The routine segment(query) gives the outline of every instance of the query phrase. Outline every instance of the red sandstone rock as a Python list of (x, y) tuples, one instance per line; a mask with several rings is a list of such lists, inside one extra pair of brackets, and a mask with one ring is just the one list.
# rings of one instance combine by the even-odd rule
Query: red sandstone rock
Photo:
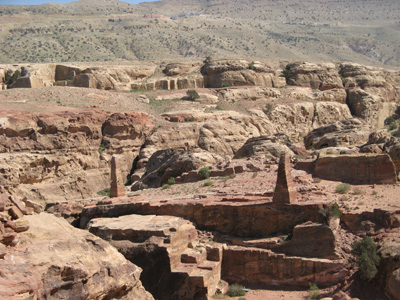
[(273, 198), (273, 202), (276, 203), (288, 204), (293, 203), (297, 201), (296, 196), (296, 191), (294, 183), (291, 175), (290, 158), (286, 153), (280, 155), (280, 160), (278, 170), (277, 180)]
[(111, 180), (110, 197), (119, 197), (124, 196), (125, 192), (124, 191), (124, 184), (119, 169), (119, 165), (117, 162), (117, 157), (113, 155), (111, 162)]
[(17, 235), (25, 242), (14, 248), (8, 249), (9, 253), (0, 262), (1, 275), (0, 288), (0, 299), (16, 299), (24, 295), (33, 299), (42, 299), (46, 298), (59, 299), (128, 299), (149, 300), (154, 298), (145, 291), (140, 282), (139, 278), (141, 270), (126, 259), (106, 242), (89, 233), (74, 228), (64, 220), (51, 215), (43, 213), (39, 215), (25, 216), (32, 226), (27, 232)]
[(9, 209), (9, 213), (15, 221), (15, 219), (17, 219), (22, 218), (24, 215), (18, 207), (14, 206), (13, 206)]
[(337, 155), (339, 156), (329, 155), (323, 156), (318, 158), (315, 165), (314, 176), (322, 179), (340, 181), (358, 184), (382, 184), (386, 183), (391, 184), (396, 183), (397, 179), (394, 163), (388, 154), (380, 154), (376, 155), (372, 154), (359, 154), (357, 155)]

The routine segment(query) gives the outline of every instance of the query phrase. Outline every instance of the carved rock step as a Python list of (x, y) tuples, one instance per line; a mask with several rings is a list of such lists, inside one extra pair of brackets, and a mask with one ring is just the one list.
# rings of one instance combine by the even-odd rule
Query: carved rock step
[(207, 254), (204, 248), (204, 250), (196, 250), (188, 248), (182, 253), (181, 258), (181, 262), (184, 263), (188, 263), (199, 264), (205, 260), (207, 255)]

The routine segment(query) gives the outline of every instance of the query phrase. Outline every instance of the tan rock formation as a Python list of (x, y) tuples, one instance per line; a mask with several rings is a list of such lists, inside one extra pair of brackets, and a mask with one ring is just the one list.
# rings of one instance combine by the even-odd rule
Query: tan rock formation
[(349, 107), (356, 116), (364, 119), (370, 124), (377, 129), (383, 128), (384, 120), (388, 117), (392, 115), (396, 107), (395, 103), (400, 98), (395, 87), (396, 83), (393, 74), (382, 69), (364, 66), (352, 63), (344, 63), (340, 65), (340, 75), (344, 78), (343, 81), (348, 94)]
[(357, 155), (345, 155), (333, 156), (335, 155), (320, 156), (317, 160), (315, 165), (314, 176), (323, 179), (341, 181), (357, 184), (382, 184), (386, 183), (391, 184), (396, 183), (397, 179), (395, 166), (390, 156), (386, 154), (371, 155), (365, 154), (359, 154)]
[(201, 246), (197, 241), (197, 232), (195, 228), (190, 222), (176, 217), (147, 215), (149, 216), (131, 215), (115, 218), (93, 219), (88, 225), (89, 231), (107, 240), (130, 260), (143, 268), (141, 279), (145, 287), (158, 299), (201, 299), (206, 300), (214, 294), (220, 278), (221, 264), (222, 259), (221, 255), (215, 255), (217, 248)]
[(343, 86), (342, 81), (339, 75), (338, 70), (334, 64), (330, 63), (318, 64), (303, 62), (295, 62), (287, 65), (285, 71), (287, 78), (287, 83), (291, 85), (303, 86), (310, 87), (314, 89), (318, 89), (322, 91), (329, 90), (337, 88), (341, 89)]
[(207, 62), (206, 62), (202, 69), (202, 71), (205, 76), (205, 86), (207, 87), (214, 88), (223, 87), (224, 85), (233, 86), (247, 85), (267, 87), (281, 86), (281, 81), (277, 78), (279, 77), (272, 68), (259, 62), (253, 62), (242, 60), (212, 60)]
[(280, 156), (277, 178), (276, 186), (274, 191), (273, 202), (275, 204), (289, 204), (297, 202), (296, 195), (296, 191), (291, 173), (290, 156), (286, 153), (282, 153)]
[(329, 147), (347, 146), (364, 144), (368, 139), (371, 130), (369, 126), (362, 121), (354, 118), (345, 120), (337, 121), (331, 124), (324, 126), (315, 129), (309, 133), (304, 137), (304, 142), (306, 149), (319, 149)]
[(2, 271), (2, 279), (0, 283), (0, 298), (5, 299), (10, 299), (32, 298), (39, 299), (52, 297), (58, 299), (75, 299), (79, 295), (80, 299), (127, 299), (149, 300), (154, 298), (143, 288), (139, 279), (141, 269), (128, 261), (115, 249), (103, 240), (91, 234), (73, 227), (63, 220), (52, 215), (42, 213), (41, 215), (25, 216), (31, 225), (28, 231), (20, 234), (24, 242), (21, 246), (10, 251), (0, 262), (0, 267)]
[(124, 160), (122, 172), (124, 178), (129, 174), (133, 161), (145, 139), (146, 132), (150, 130), (152, 124), (149, 120), (147, 115), (141, 113), (113, 114), (106, 122), (107, 112), (93, 111), (81, 111), (49, 113), (21, 113), (3, 111), (0, 118), (0, 165), (2, 182), (9, 188), (14, 188), (16, 193), (28, 196), (31, 200), (52, 201), (82, 198), (95, 196), (98, 191), (109, 187), (110, 170), (108, 162), (112, 158), (108, 154), (120, 153), (120, 157)]

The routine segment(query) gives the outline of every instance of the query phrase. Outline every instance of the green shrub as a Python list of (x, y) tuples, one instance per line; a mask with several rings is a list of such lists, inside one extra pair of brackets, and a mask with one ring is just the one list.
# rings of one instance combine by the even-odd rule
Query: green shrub
[(210, 176), (210, 169), (208, 167), (204, 167), (200, 169), (198, 173), (201, 178), (204, 179), (208, 179)]
[(245, 291), (243, 290), (243, 286), (239, 284), (231, 284), (233, 285), (229, 285), (228, 292), (226, 294), (231, 297), (243, 296), (245, 295)]
[(345, 194), (350, 191), (351, 185), (347, 183), (343, 183), (341, 184), (340, 184), (336, 187), (335, 192), (341, 194)]
[(98, 192), (96, 193), (100, 196), (109, 196), (110, 194), (110, 188), (107, 188)]
[(238, 300), (246, 300), (246, 298), (245, 297), (242, 297), (238, 298)]
[(172, 187), (171, 186), (170, 184), (164, 184), (162, 187), (163, 191), (164, 189), (168, 189)]
[(342, 211), (341, 211), (339, 206), (337, 203), (333, 203), (331, 207), (326, 208), (322, 208), (318, 211), (325, 217), (328, 218), (340, 218), (342, 215)]
[(308, 298), (313, 299), (317, 299), (321, 298), (320, 291), (318, 287), (315, 283), (309, 283), (310, 287), (308, 291), (308, 294), (309, 292)]
[(170, 185), (174, 185), (175, 183), (176, 182), (174, 177), (172, 177), (168, 179), (167, 184)]
[(313, 179), (314, 184), (315, 183), (319, 183), (323, 180), (321, 178), (315, 177)]
[(5, 82), (7, 86), (7, 90), (8, 89), (14, 88), (13, 87), (16, 82), (21, 76), (21, 72), (18, 70), (17, 69), (14, 73), (12, 70), (7, 70), (5, 74)]
[(250, 63), (248, 67), (249, 69), (254, 70), (255, 68), (255, 62), (254, 61)]
[(103, 152), (107, 149), (105, 145), (104, 144), (100, 144), (99, 149), (98, 147), (98, 152), (101, 154)]
[(185, 122), (194, 122), (195, 120), (194, 116), (190, 116), (192, 117), (187, 117), (185, 118)]
[(231, 83), (224, 83), (223, 82), (222, 87), (230, 87), (231, 85)]
[(373, 241), (371, 237), (365, 236), (361, 242), (356, 241), (352, 247), (352, 254), (355, 256), (357, 265), (358, 265), (361, 278), (365, 280), (369, 280), (373, 279), (376, 275), (378, 270), (376, 269), (379, 264), (380, 258), (377, 253), (377, 245)]
[(191, 101), (195, 101), (196, 99), (200, 98), (200, 97), (196, 90), (188, 90), (186, 94), (187, 94), (187, 96)]
[(207, 181), (203, 183), (205, 184), (203, 186), (207, 187), (208, 186), (212, 186), (213, 184), (213, 182), (211, 181)]

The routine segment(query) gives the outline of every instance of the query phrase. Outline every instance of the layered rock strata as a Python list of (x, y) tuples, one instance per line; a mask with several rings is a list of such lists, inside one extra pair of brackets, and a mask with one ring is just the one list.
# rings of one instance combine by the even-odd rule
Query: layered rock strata
[(64, 220), (48, 214), (43, 213), (38, 215), (25, 216), (30, 225), (29, 230), (20, 234), (22, 243), (17, 247), (9, 251), (0, 262), (0, 267), (2, 271), (0, 285), (0, 298), (5, 299), (43, 299), (47, 298), (60, 299), (126, 299), (149, 300), (154, 299), (143, 287), (139, 279), (142, 270), (125, 259), (118, 251), (103, 240), (87, 232), (74, 228)]
[(92, 219), (88, 225), (89, 231), (108, 241), (113, 245), (128, 259), (143, 268), (141, 279), (146, 289), (152, 293), (156, 299), (202, 299), (206, 300), (214, 294), (220, 280), (221, 266), (221, 249), (203, 246), (197, 243), (198, 238), (196, 229), (190, 222), (176, 217), (166, 216), (153, 216), (128, 215), (117, 218)]

